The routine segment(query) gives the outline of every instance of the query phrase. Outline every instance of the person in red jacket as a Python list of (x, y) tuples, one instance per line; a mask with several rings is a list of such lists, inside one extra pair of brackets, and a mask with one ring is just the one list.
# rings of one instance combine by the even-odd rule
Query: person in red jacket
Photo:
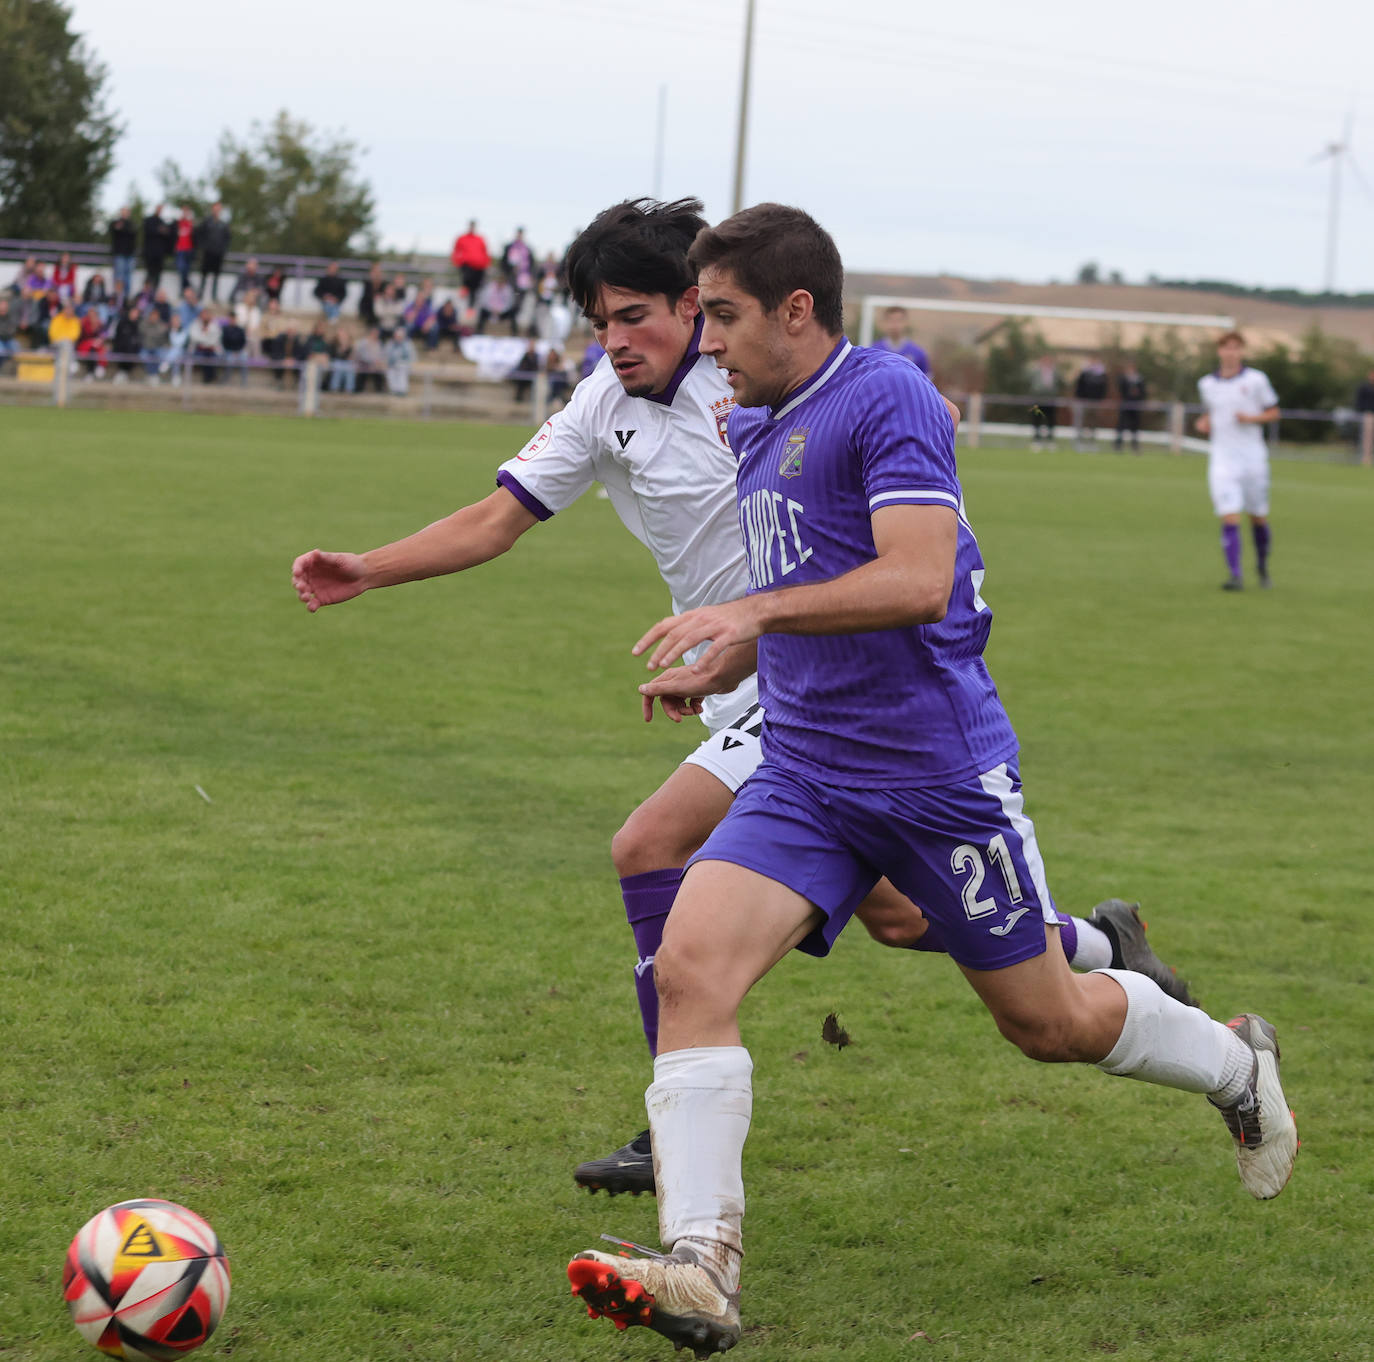
[(190, 280), (195, 242), (195, 223), (190, 207), (183, 205), (179, 218), (175, 225), (174, 244), (175, 261), (183, 294), (190, 285)]
[(456, 239), (451, 256), (453, 265), (458, 269), (467, 298), (469, 308), (475, 306), (478, 293), (482, 285), (491, 262), (489, 251), (485, 240), (477, 231), (477, 224), (475, 220), (469, 222), (467, 232)]

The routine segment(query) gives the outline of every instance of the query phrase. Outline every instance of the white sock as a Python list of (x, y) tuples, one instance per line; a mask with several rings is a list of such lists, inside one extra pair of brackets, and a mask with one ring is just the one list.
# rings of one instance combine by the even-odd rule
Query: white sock
[(681, 1237), (703, 1242), (695, 1246), (719, 1251), (707, 1254), (712, 1266), (721, 1272), (727, 1292), (738, 1288), (744, 1206), (742, 1154), (752, 1112), (752, 1062), (746, 1048), (735, 1046), (686, 1049), (659, 1055), (654, 1064), (654, 1081), (645, 1093), (654, 1152), (661, 1243), (669, 1252)]
[(1200, 1010), (1172, 1000), (1146, 976), (1129, 971), (1110, 969), (1097, 971), (1111, 976), (1127, 995), (1127, 1013), (1122, 1032), (1111, 1052), (1097, 1065), (1108, 1073), (1209, 1095), (1224, 1093), (1237, 1064), (1243, 1062), (1245, 1081), (1249, 1079), (1254, 1056), (1235, 1033)]
[(1076, 950), (1069, 963), (1079, 972), (1108, 969), (1112, 963), (1112, 944), (1107, 934), (1094, 924), (1076, 916), (1073, 920), (1076, 932)]

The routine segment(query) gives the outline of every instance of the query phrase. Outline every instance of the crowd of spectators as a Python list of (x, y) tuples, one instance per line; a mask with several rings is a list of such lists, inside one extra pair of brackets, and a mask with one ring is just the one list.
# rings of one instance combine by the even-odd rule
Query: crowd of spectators
[[(494, 262), (474, 222), (454, 246), (453, 259), (460, 283), (458, 289), (441, 289), (432, 278), (412, 281), (375, 263), (358, 289), (334, 262), (295, 296), (296, 310), (288, 314), (282, 303), (290, 278), (279, 265), (266, 270), (252, 257), (239, 268), (223, 303), (219, 294), (232, 232), (217, 203), (198, 222), (187, 207), (170, 218), (161, 204), (139, 222), (123, 207), (109, 223), (110, 269), (89, 272), (79, 290), (76, 266), (65, 252), (55, 264), (30, 257), (0, 296), (0, 365), (21, 346), (42, 351), (70, 341), (76, 370), (91, 381), (107, 378), (117, 383), (141, 376), (151, 383), (246, 381), (251, 370), (264, 371), (279, 387), (310, 365), (319, 365), (323, 387), (341, 393), (372, 390), (404, 395), (418, 352), (433, 353), (446, 343), (456, 351), (464, 337), (504, 325), (512, 336), (555, 338), (537, 365), (548, 374), (551, 393), (560, 394), (571, 385), (559, 346), (570, 325), (560, 263), (550, 254), (539, 263), (520, 229)], [(534, 344), (509, 373), (518, 394), (526, 394), (532, 381)], [(303, 321), (301, 311), (309, 308), (318, 315)]]

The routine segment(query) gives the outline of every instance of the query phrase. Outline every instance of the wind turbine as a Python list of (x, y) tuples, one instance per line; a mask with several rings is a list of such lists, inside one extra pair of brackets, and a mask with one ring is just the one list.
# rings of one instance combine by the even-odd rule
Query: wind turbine
[(1334, 293), (1336, 259), (1339, 234), (1339, 224), (1342, 165), (1347, 166), (1356, 180), (1367, 193), (1371, 192), (1354, 159), (1352, 150), (1353, 112), (1347, 115), (1341, 140), (1329, 143), (1309, 164), (1317, 164), (1324, 160), (1330, 162), (1331, 174), (1329, 197), (1325, 282), (1325, 293)]

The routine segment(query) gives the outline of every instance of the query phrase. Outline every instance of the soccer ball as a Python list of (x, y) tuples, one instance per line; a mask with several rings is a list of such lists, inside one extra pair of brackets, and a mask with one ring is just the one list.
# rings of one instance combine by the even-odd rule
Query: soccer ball
[(62, 1287), (77, 1330), (90, 1343), (108, 1356), (140, 1362), (170, 1362), (204, 1344), (218, 1324), (230, 1293), (230, 1269), (222, 1245), (209, 1223), (182, 1206), (161, 1199), (123, 1201), (98, 1213), (79, 1230), (67, 1250)]

